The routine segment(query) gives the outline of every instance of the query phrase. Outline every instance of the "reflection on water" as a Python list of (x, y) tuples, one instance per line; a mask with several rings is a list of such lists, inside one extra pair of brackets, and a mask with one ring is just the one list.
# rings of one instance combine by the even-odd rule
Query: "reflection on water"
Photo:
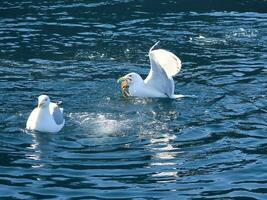
[[(33, 134), (32, 133), (33, 139), (32, 144), (27, 148), (33, 151), (33, 153), (29, 153), (25, 155), (26, 157), (26, 159), (28, 159), (36, 161), (40, 161), (41, 160), (40, 155), (41, 154), (43, 153), (39, 150), (39, 143), (35, 135)], [(34, 168), (43, 167), (43, 164), (33, 164), (32, 167)]]
[(170, 143), (177, 137), (174, 135), (164, 134), (159, 138), (152, 138), (151, 140), (151, 144), (149, 145), (151, 150), (154, 154), (151, 161), (151, 166), (158, 166), (163, 169), (162, 170), (153, 174), (152, 173), (152, 177), (159, 177), (163, 178), (164, 177), (168, 177), (168, 179), (166, 180), (160, 180), (157, 182), (171, 182), (176, 181), (176, 179), (178, 175), (177, 165), (182, 164), (180, 163), (176, 163), (177, 161), (176, 157), (177, 158), (181, 152), (179, 152), (179, 148), (174, 148)]

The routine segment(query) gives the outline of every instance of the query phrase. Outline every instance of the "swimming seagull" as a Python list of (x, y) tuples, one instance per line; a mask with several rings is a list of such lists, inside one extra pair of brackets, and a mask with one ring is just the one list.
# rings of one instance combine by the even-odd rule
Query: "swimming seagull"
[[(144, 81), (139, 74), (135, 73), (130, 73), (118, 79), (117, 83), (121, 82), (121, 88), (124, 96), (147, 97), (162, 97), (174, 99), (184, 97), (184, 95), (174, 95), (174, 87), (175, 89), (173, 78), (181, 69), (181, 60), (177, 56), (170, 52), (166, 50), (162, 49), (158, 49), (154, 50), (155, 46), (157, 46), (159, 42), (158, 42), (150, 48), (149, 53), (149, 57), (151, 66), (150, 71), (148, 75)], [(128, 87), (129, 94), (126, 90), (127, 86)]]
[(31, 113), (27, 121), (26, 128), (26, 129), (31, 130), (33, 130), (43, 132), (48, 132), (55, 133), (60, 131), (63, 127), (65, 123), (65, 121), (63, 115), (63, 109), (58, 107), (59, 106), (55, 103), (50, 102), (50, 98), (46, 95), (42, 95), (38, 97), (38, 107), (35, 108)]

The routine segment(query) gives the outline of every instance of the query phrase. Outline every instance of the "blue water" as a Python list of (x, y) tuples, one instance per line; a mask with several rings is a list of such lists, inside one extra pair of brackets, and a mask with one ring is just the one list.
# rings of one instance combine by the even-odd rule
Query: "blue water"
[[(10, 199), (193, 199), (267, 199), (267, 193), (267, 33), (267, 11), (266, 1), (242, 1), (226, 2), (209, 0), (201, 1), (136, 1), (126, 0), (89, 2), (81, 0), (73, 2), (60, 0), (54, 1), (4, 1), (0, 5), (0, 197)], [(185, 98), (179, 100), (124, 98), (116, 82), (118, 77), (129, 72), (136, 72), (145, 77), (149, 70), (148, 50), (159, 39), (161, 48), (167, 49), (176, 54), (183, 62), (182, 70), (175, 78), (175, 94), (194, 95), (198, 98)], [(48, 94), (52, 101), (61, 101), (65, 111), (66, 125), (59, 134), (48, 134), (25, 131), (26, 121), (31, 111), (37, 105), (37, 97), (41, 94)]]

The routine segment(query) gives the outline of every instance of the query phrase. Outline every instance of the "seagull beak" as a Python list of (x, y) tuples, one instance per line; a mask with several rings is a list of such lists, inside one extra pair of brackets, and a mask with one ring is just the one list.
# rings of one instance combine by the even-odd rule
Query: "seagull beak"
[(45, 104), (42, 102), (38, 104), (38, 108), (40, 108)]
[(122, 78), (121, 76), (118, 80), (117, 78), (117, 83), (119, 83), (128, 79), (124, 76)]

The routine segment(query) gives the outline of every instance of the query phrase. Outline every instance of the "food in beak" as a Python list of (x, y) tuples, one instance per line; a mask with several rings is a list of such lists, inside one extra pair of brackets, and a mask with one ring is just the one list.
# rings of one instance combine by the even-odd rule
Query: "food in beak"
[(126, 89), (127, 89), (128, 83), (127, 79), (126, 78), (123, 82), (122, 80), (121, 86), (121, 90), (124, 97), (129, 97), (130, 96)]

